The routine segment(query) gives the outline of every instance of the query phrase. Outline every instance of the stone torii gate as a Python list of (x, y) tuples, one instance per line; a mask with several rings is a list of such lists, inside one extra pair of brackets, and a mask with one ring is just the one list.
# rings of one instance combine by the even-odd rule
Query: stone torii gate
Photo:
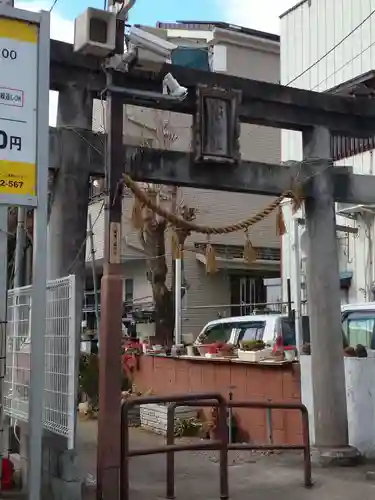
[[(304, 187), (306, 223), (310, 240), (308, 278), (316, 446), (323, 453), (330, 451), (352, 454), (349, 446), (340, 311), (338, 257), (336, 243), (335, 201), (357, 204), (375, 204), (375, 176), (354, 175), (349, 168), (331, 168), (331, 135), (362, 137), (375, 136), (375, 103), (370, 100), (335, 96), (165, 64), (157, 73), (116, 73), (116, 86), (108, 89), (120, 103), (137, 105), (190, 114), (196, 117), (202, 93), (209, 97), (214, 88), (236, 113), (240, 122), (303, 131), (303, 166), (268, 164), (248, 161), (236, 162), (236, 119), (231, 122), (235, 149), (227, 154), (227, 161), (205, 161), (203, 136), (196, 134), (195, 152), (187, 153), (131, 148), (117, 143), (117, 151), (122, 151), (123, 170), (139, 181), (276, 196), (291, 188), (297, 173)], [(87, 183), (89, 174), (104, 175), (103, 159), (104, 155), (103, 136), (91, 132), (92, 98), (101, 94), (106, 87), (100, 59), (74, 54), (71, 45), (53, 41), (51, 47), (51, 90), (60, 90), (58, 127), (50, 131), (50, 167), (57, 172), (51, 216), (50, 229), (57, 258), (52, 266), (58, 275), (65, 268), (64, 259), (72, 260), (86, 231), (87, 203)], [(112, 326), (117, 322), (103, 314), (101, 325), (102, 359), (101, 386), (105, 392), (101, 397), (101, 419), (111, 422), (107, 432), (99, 433), (102, 476), (115, 483), (119, 462), (119, 417), (112, 417), (119, 409), (120, 389), (114, 367), (119, 365), (118, 349), (120, 338)], [(163, 76), (169, 72), (190, 92), (183, 102), (148, 100), (142, 92), (160, 92)], [(75, 271), (82, 274), (84, 255), (77, 261)], [(111, 297), (104, 297), (105, 286), (102, 295), (102, 308), (109, 304)], [(197, 97), (197, 86), (204, 86), (205, 90)], [(108, 129), (107, 134), (113, 138), (117, 131)]]

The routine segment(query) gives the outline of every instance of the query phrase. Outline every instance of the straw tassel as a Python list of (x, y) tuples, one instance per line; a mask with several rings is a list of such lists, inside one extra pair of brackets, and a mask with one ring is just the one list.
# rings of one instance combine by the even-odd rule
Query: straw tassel
[(292, 211), (293, 215), (300, 209), (303, 203), (303, 188), (301, 184), (298, 185), (293, 187), (293, 188)]
[(173, 231), (172, 234), (171, 242), (172, 244), (172, 259), (174, 260), (183, 258), (182, 257), (182, 249), (180, 244), (179, 243), (178, 237), (175, 231)]
[(134, 228), (135, 229), (142, 229), (144, 224), (143, 213), (143, 206), (139, 199), (135, 196), (132, 212), (131, 221)]
[(287, 232), (285, 223), (283, 213), (281, 206), (278, 207), (277, 218), (277, 235), (279, 236), (283, 236)]
[(206, 250), (206, 271), (208, 274), (212, 274), (217, 272), (217, 268), (216, 253), (214, 247), (209, 243), (207, 243)]
[(247, 237), (247, 240), (244, 246), (243, 257), (246, 262), (250, 264), (257, 260), (257, 253), (253, 246), (252, 245), (249, 239)]

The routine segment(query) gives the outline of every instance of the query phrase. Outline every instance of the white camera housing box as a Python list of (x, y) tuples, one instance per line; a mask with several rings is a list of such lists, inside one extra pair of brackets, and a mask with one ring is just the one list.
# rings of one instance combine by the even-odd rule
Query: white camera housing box
[(105, 57), (115, 50), (116, 30), (116, 13), (90, 7), (75, 19), (74, 40), (74, 51), (87, 55), (92, 55), (100, 57)]
[(176, 49), (178, 46), (164, 39), (146, 31), (133, 26), (129, 31), (128, 38), (132, 45), (140, 49), (144, 49), (158, 55), (166, 58), (170, 57), (172, 51)]

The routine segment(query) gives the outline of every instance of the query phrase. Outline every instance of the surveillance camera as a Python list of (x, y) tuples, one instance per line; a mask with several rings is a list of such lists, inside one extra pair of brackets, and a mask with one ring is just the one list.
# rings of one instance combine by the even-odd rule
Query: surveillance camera
[(176, 49), (178, 46), (148, 32), (135, 27), (131, 27), (128, 36), (129, 41), (134, 45), (139, 48), (146, 49), (156, 54), (169, 58), (172, 51)]
[(105, 63), (107, 68), (115, 69), (116, 71), (127, 72), (131, 69), (137, 58), (137, 53), (136, 49), (132, 49), (127, 51), (123, 54), (114, 54), (108, 59), (107, 59)]
[(177, 80), (173, 77), (171, 73), (168, 73), (163, 80), (163, 94), (168, 95), (177, 99), (182, 100), (186, 98), (188, 94), (188, 89), (180, 85)]

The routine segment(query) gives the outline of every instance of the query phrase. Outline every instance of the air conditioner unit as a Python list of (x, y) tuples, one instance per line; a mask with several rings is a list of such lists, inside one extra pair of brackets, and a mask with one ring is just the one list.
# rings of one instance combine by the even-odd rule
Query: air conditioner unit
[(115, 50), (116, 28), (116, 15), (115, 13), (89, 7), (79, 16), (75, 19), (74, 42), (74, 51), (100, 57), (106, 57)]

